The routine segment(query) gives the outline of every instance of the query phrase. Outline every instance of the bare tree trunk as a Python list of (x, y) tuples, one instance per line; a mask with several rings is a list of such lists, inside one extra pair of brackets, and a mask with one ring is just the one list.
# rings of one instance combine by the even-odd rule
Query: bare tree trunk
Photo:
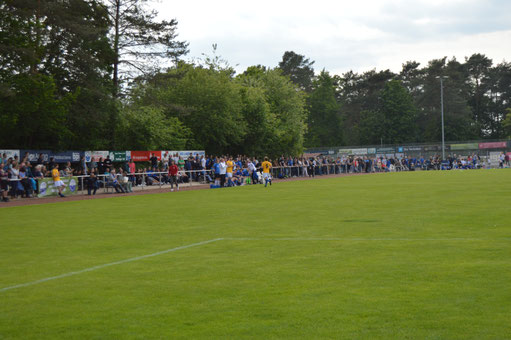
[(115, 55), (113, 77), (113, 97), (116, 98), (118, 97), (120, 84), (118, 76), (119, 56), (119, 45), (120, 23), (120, 12), (121, 0), (115, 0), (115, 13), (114, 24), (115, 28), (114, 43), (114, 51)]

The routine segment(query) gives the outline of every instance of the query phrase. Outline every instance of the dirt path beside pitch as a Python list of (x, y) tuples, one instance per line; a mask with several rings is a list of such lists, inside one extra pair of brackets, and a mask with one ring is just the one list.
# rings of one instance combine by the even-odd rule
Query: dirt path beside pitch
[[(30, 205), (35, 205), (74, 201), (91, 200), (118, 197), (166, 193), (170, 193), (170, 189), (168, 186), (164, 188), (158, 188), (144, 187), (147, 189), (141, 190), (137, 190), (132, 193), (121, 194), (113, 193), (106, 193), (102, 192), (92, 196), (89, 196), (85, 194), (80, 194), (69, 196), (63, 198), (59, 197), (31, 198), (20, 198), (12, 200), (9, 202), (0, 202), (0, 208)], [(316, 180), (339, 177), (368, 175), (364, 173), (358, 174), (353, 173), (351, 174), (339, 174), (325, 175), (313, 177), (295, 177), (283, 179), (274, 179), (273, 182), (278, 183), (295, 181)], [(184, 191), (199, 190), (209, 189), (209, 184), (197, 185), (190, 186), (182, 185), (179, 192), (175, 191), (173, 192), (177, 194)]]

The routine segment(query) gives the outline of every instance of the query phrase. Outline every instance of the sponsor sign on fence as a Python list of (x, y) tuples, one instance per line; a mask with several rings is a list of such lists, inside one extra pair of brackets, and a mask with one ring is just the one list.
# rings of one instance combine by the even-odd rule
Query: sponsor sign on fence
[[(429, 145), (424, 147), (424, 151), (442, 151), (442, 147), (437, 145)], [(446, 144), (446, 150), (448, 149)]]
[(353, 156), (354, 155), (366, 155), (367, 153), (367, 148), (358, 148), (356, 149), (352, 149)]
[(396, 151), (397, 150), (393, 147), (379, 147), (381, 148), (377, 148), (376, 151), (377, 154), (394, 154)]
[(87, 151), (86, 150), (85, 155), (86, 162), (90, 162), (93, 161), (97, 162), (101, 158), (105, 159), (109, 154), (109, 151)]
[(178, 151), (164, 150), (166, 151), (161, 151), (161, 158), (163, 159), (167, 159), (170, 157), (175, 158), (180, 157), (183, 159), (189, 158), (190, 154), (195, 157), (195, 156), (199, 155), (200, 156), (205, 156), (205, 151), (203, 150), (194, 150), (182, 151)]
[(52, 153), (50, 157), (53, 157), (55, 162), (58, 163), (75, 162), (79, 162), (81, 157), (81, 152), (79, 151), (64, 151), (66, 152), (62, 152)]
[(479, 144), (477, 143), (463, 143), (459, 144), (451, 144), (450, 147), (451, 150), (476, 150), (479, 148)]
[(49, 162), (49, 159), (51, 155), (51, 151), (47, 150), (21, 150), (22, 155), (28, 154), (28, 158), (29, 162), (34, 163), (32, 162), (37, 162), (39, 155), (42, 155), (42, 158), (43, 162)]
[[(109, 154), (111, 160), (115, 162), (122, 162), (126, 161), (130, 159), (128, 155), (128, 151), (110, 151)], [(131, 155), (131, 152), (130, 153)]]
[(26, 153), (28, 156), (29, 162), (36, 162), (41, 154), (44, 162), (49, 162), (52, 157), (56, 163), (79, 162), (83, 152), (79, 151), (69, 151), (55, 152), (48, 150), (21, 150), (21, 154), (24, 156)]
[(4, 153), (6, 154), (6, 158), (13, 158), (13, 160), (15, 156), (20, 157), (20, 150), (0, 150), (0, 154), (2, 157)]
[(403, 148), (403, 152), (420, 152), (422, 151), (422, 147), (420, 146), (404, 146)]
[[(57, 196), (59, 191), (55, 188), (53, 180), (50, 178), (45, 178), (43, 179), (38, 179), (39, 188), (39, 192), (38, 197), (42, 197)], [(63, 192), (64, 195), (72, 195), (77, 193), (78, 189), (78, 177), (61, 177), (61, 180), (67, 185)]]
[(153, 154), (157, 157), (158, 160), (161, 160), (162, 151), (131, 151), (131, 157), (135, 162), (144, 161), (149, 161)]
[(506, 148), (507, 144), (507, 142), (488, 142), (484, 143), (479, 143), (479, 149), (491, 149), (502, 148)]

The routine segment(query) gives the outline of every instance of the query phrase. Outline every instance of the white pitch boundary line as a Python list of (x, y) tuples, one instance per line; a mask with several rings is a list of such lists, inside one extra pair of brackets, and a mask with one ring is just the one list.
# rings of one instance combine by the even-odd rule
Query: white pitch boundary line
[(0, 288), (0, 293), (10, 290), (30, 286), (49, 281), (63, 278), (80, 274), (111, 266), (122, 264), (156, 256), (180, 250), (203, 245), (223, 240), (223, 238), (218, 238), (214, 239), (205, 241), (182, 246), (165, 250), (150, 254), (135, 257), (113, 262), (95, 266), (81, 270), (67, 273), (59, 275), (25, 283), (2, 288)]
[(291, 237), (273, 238), (245, 238), (241, 237), (239, 238), (227, 237), (222, 240), (241, 241), (506, 241), (511, 240), (511, 238), (488, 239), (476, 238), (317, 238), (313, 237), (307, 238), (296, 238)]
[(224, 238), (218, 238), (173, 248), (150, 254), (139, 256), (118, 261), (104, 264), (84, 269), (79, 271), (75, 271), (26, 283), (0, 288), (0, 293), (10, 290), (30, 286), (49, 281), (76, 275), (115, 265), (122, 264), (160, 255), (180, 250), (203, 245), (223, 240), (238, 241), (509, 241), (511, 238), (488, 239), (474, 238), (312, 238), (294, 238), (290, 237), (286, 238), (242, 238), (226, 237)]

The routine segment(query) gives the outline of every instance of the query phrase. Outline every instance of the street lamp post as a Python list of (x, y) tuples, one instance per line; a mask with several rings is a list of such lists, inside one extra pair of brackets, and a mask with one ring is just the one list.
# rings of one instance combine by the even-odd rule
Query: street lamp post
[(444, 113), (443, 94), (443, 80), (448, 78), (448, 76), (438, 76), (435, 78), (440, 79), (441, 91), (441, 118), (442, 138), (442, 161), (445, 160), (445, 146), (444, 127)]

